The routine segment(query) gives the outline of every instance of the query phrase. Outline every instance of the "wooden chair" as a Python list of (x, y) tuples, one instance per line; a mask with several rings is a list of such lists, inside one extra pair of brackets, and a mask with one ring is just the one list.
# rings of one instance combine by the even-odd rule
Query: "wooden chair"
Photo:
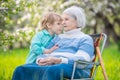
[[(97, 34), (89, 35), (93, 38), (95, 50), (94, 52), (95, 56), (93, 60), (93, 61), (90, 62), (86, 61), (82, 61), (80, 60), (75, 62), (74, 65), (72, 74), (71, 79), (72, 80), (94, 80), (94, 79), (96, 75), (96, 73), (98, 66), (101, 66), (105, 80), (108, 80), (108, 78), (106, 74), (106, 73), (102, 59), (102, 57), (101, 57), (106, 41), (107, 37), (106, 34), (102, 33), (101, 34)], [(93, 65), (93, 66), (91, 69), (90, 67), (91, 73), (89, 78), (78, 79), (74, 79), (74, 75), (76, 67), (77, 66), (79, 65)], [(81, 68), (84, 69), (84, 68), (85, 67)]]

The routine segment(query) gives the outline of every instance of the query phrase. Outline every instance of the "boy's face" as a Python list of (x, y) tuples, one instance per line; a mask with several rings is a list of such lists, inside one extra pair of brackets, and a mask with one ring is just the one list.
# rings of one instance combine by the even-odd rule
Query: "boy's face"
[(54, 34), (60, 34), (62, 32), (63, 28), (62, 21), (55, 21), (51, 26), (51, 30), (53, 33)]

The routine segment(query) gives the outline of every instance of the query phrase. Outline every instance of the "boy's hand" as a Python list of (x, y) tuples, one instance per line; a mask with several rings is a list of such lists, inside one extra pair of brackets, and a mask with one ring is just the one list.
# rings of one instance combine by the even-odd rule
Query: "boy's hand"
[(58, 48), (60, 47), (58, 45), (54, 45), (52, 48), (48, 49), (47, 49), (43, 52), (46, 54), (50, 54), (51, 53)]
[(54, 45), (50, 50), (50, 53), (57, 49), (58, 48), (60, 47), (58, 45)]

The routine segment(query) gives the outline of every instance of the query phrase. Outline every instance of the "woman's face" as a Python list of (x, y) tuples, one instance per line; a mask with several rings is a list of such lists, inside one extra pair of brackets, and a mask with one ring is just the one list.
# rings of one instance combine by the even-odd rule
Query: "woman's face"
[(64, 31), (69, 31), (77, 28), (77, 21), (72, 17), (68, 14), (63, 13), (65, 14), (62, 15), (63, 21)]

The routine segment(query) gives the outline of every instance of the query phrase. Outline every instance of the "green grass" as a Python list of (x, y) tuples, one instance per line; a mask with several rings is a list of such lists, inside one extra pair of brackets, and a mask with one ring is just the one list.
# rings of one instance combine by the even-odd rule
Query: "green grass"
[[(25, 63), (25, 60), (27, 55), (29, 51), (29, 49), (16, 49), (14, 50), (5, 52), (1, 51), (0, 52), (0, 80), (11, 80), (13, 72), (16, 67)], [(103, 56), (103, 59), (105, 67), (109, 80), (119, 80), (120, 78), (120, 63), (119, 65), (120, 61), (120, 53), (117, 49), (116, 45), (112, 45), (114, 46), (110, 46), (110, 47), (105, 49), (102, 56)], [(97, 72), (95, 80), (104, 80), (104, 78), (102, 72), (101, 67), (99, 67)]]
[[(110, 46), (110, 47), (105, 49), (102, 56), (103, 58), (104, 63), (105, 67), (109, 80), (120, 80), (120, 53), (117, 49), (117, 46), (115, 45), (114, 45)], [(104, 77), (102, 73), (101, 67), (99, 67), (98, 70), (96, 78), (96, 80), (104, 80)]]
[(20, 65), (24, 64), (26, 56), (28, 55), (26, 54), (30, 51), (27, 49), (15, 49), (15, 50), (4, 52), (1, 51), (0, 54), (0, 80), (11, 80), (14, 69), (19, 65)]

